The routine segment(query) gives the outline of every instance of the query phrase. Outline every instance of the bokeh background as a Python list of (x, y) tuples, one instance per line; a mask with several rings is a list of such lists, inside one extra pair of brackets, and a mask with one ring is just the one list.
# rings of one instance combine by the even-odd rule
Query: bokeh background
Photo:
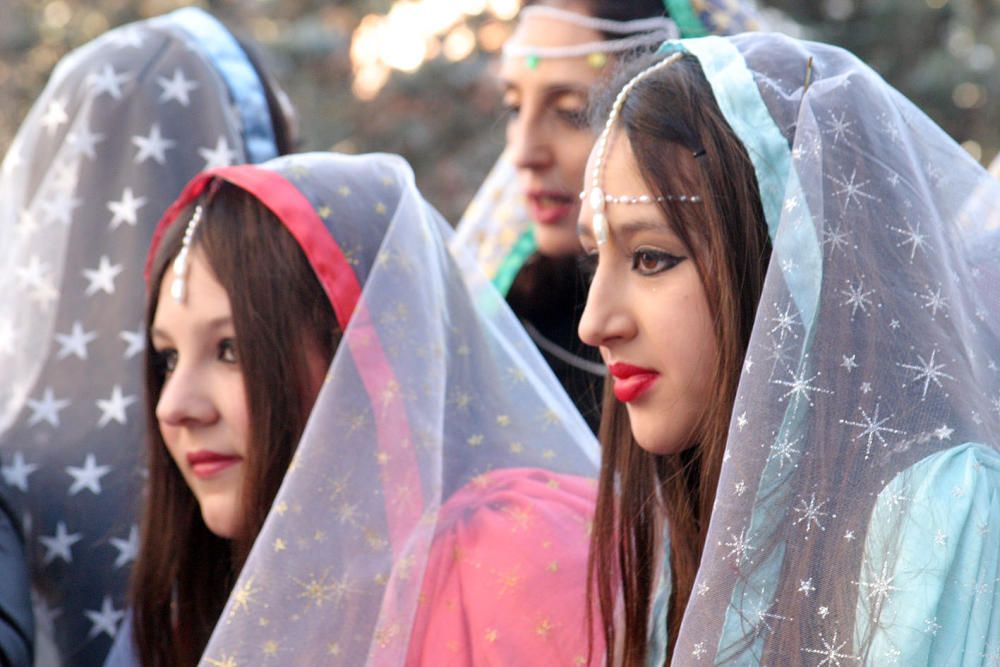
[[(0, 155), (6, 149), (57, 61), (67, 52), (116, 26), (193, 4), (214, 13), (239, 36), (253, 41), (299, 111), (303, 150), (382, 151), (402, 153), (413, 165), (423, 192), (454, 223), (503, 147), (504, 120), (497, 111), (499, 94), (492, 77), (499, 48), (511, 29), (519, 0), (73, 0), (0, 0)], [(799, 36), (838, 44), (854, 51), (915, 102), (983, 164), (989, 164), (1000, 147), (1000, 0), (760, 0), (757, 4), (774, 27)]]

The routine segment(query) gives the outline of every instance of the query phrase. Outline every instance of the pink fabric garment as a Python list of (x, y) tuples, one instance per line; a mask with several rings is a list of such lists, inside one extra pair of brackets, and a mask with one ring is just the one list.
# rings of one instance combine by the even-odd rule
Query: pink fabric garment
[(456, 493), (442, 506), (435, 539), (430, 553), (406, 665), (437, 666), (585, 665), (600, 664), (604, 654), (603, 637), (595, 625), (593, 659), (588, 662), (585, 591), (588, 548), (596, 491), (592, 480), (530, 468), (511, 468), (480, 475)]

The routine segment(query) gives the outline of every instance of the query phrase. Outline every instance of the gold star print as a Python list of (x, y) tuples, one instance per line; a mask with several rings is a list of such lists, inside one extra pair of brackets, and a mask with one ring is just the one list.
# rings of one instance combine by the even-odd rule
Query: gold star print
[(556, 561), (552, 561), (548, 564), (547, 569), (548, 571), (554, 573), (558, 571), (558, 562)]
[(522, 443), (518, 442), (511, 443), (509, 448), (511, 453), (516, 454), (520, 454), (524, 452), (524, 447)]
[(368, 422), (368, 418), (366, 414), (362, 413), (356, 415), (352, 418), (351, 423), (350, 432), (354, 432), (366, 426)]
[(388, 647), (399, 633), (399, 623), (394, 623), (386, 628), (380, 628), (375, 631), (375, 642), (382, 648)]
[(480, 474), (472, 478), (471, 482), (474, 487), (478, 489), (484, 489), (490, 486), (491, 481), (487, 474), (483, 473), (485, 474)]
[(325, 532), (320, 530), (315, 530), (313, 537), (314, 541), (319, 542), (324, 542), (326, 538)]
[(343, 524), (348, 523), (355, 526), (359, 517), (358, 508), (357, 504), (342, 503), (337, 512), (340, 523)]
[(548, 449), (543, 452), (543, 458), (547, 460), (555, 459), (556, 455), (555, 451), (551, 449)]
[(344, 197), (347, 197), (351, 195), (351, 188), (345, 185), (341, 187), (340, 187), (338, 191), (339, 194)]
[(481, 445), (485, 437), (481, 434), (476, 434), (467, 438), (467, 442), (470, 446), (475, 447)]
[(471, 395), (467, 393), (463, 392), (458, 394), (455, 398), (455, 404), (457, 408), (462, 409), (467, 408), (471, 401)]
[(287, 510), (287, 504), (285, 501), (281, 501), (275, 505), (275, 509), (278, 515), (283, 517)]
[(487, 642), (491, 643), (495, 643), (498, 637), (498, 632), (496, 628), (491, 628), (486, 631), (484, 638)]
[(378, 452), (376, 456), (377, 461), (381, 465), (385, 465), (389, 462), (391, 457), (387, 453), (383, 452)]
[(374, 208), (375, 212), (380, 215), (384, 215), (387, 211), (387, 207), (381, 202), (377, 202)]
[(296, 164), (290, 169), (290, 173), (293, 178), (298, 179), (303, 178), (308, 175), (308, 170), (304, 166)]
[(264, 654), (268, 656), (276, 656), (279, 648), (279, 646), (277, 642), (273, 640), (269, 640), (265, 642), (263, 649)]
[(499, 577), (501, 588), (500, 595), (517, 587), (521, 581), (521, 576), (515, 571), (500, 574)]
[(234, 657), (230, 656), (228, 657), (224, 657), (220, 660), (215, 660), (211, 658), (205, 658), (205, 662), (212, 667), (238, 667), (238, 663)]
[(415, 558), (413, 555), (409, 555), (400, 560), (397, 566), (397, 575), (400, 580), (404, 581), (408, 580), (412, 572), (413, 567), (415, 564)]
[(512, 521), (515, 525), (511, 532), (516, 532), (527, 528), (531, 518), (530, 512), (520, 507), (506, 507), (503, 511)]
[(557, 425), (561, 423), (561, 418), (555, 411), (551, 409), (547, 409), (543, 416), (544, 421), (548, 425)]
[(560, 485), (559, 481), (553, 478), (548, 480), (547, 485), (550, 488), (555, 489), (559, 489)]
[(471, 352), (470, 346), (463, 344), (457, 348), (457, 354), (461, 356), (468, 356)]
[(294, 581), (300, 586), (301, 590), (298, 597), (307, 600), (306, 610), (314, 605), (317, 607), (322, 607), (324, 603), (332, 601), (335, 596), (336, 585), (326, 583), (327, 574), (325, 574), (319, 578), (312, 576), (309, 581), (303, 582), (293, 578)]
[(510, 425), (510, 417), (507, 415), (498, 415), (496, 418), (496, 423), (502, 427), (506, 427), (506, 426)]
[(365, 539), (371, 549), (375, 551), (382, 551), (387, 545), (387, 540), (379, 533), (369, 528), (364, 529)]
[(332, 209), (328, 206), (322, 206), (317, 211), (320, 218), (324, 220), (328, 219), (332, 213)]
[(329, 655), (338, 656), (341, 654), (341, 649), (339, 643), (336, 642), (332, 642), (327, 644), (327, 652)]
[(517, 382), (525, 381), (526, 376), (522, 368), (514, 367), (509, 369), (509, 372), (513, 380)]
[(249, 604), (254, 601), (253, 596), (261, 590), (253, 588), (253, 579), (252, 577), (233, 593), (234, 604), (230, 612), (230, 618), (234, 617), (239, 611), (249, 611)]
[(547, 639), (549, 634), (554, 628), (551, 622), (547, 619), (543, 619), (535, 629), (536, 634), (541, 637)]
[(383, 176), (382, 181), (383, 185), (388, 186), (386, 187), (391, 186), (395, 184), (395, 181), (393, 177), (389, 176)]
[(258, 621), (258, 625), (261, 627), (266, 627), (270, 625), (270, 621), (268, 618), (264, 617), (260, 617)]
[(346, 493), (347, 487), (347, 482), (346, 477), (338, 480), (331, 480), (331, 491), (329, 497), (329, 501), (335, 501), (342, 497)]
[(382, 391), (381, 396), (384, 409), (386, 407), (400, 394), (400, 385), (394, 380), (390, 380), (387, 384), (386, 388)]
[(287, 549), (287, 545), (285, 540), (281, 538), (275, 538), (273, 546), (275, 552), (281, 552)]

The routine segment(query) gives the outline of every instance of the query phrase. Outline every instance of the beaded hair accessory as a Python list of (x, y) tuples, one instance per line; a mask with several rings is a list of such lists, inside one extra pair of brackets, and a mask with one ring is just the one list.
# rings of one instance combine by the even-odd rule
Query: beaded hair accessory
[[(656, 202), (674, 201), (688, 203), (699, 203), (703, 200), (697, 195), (670, 195), (656, 196), (647, 194), (635, 195), (610, 195), (605, 193), (601, 187), (610, 134), (619, 115), (626, 98), (637, 83), (650, 75), (675, 63), (684, 55), (680, 52), (676, 52), (663, 60), (654, 64), (636, 75), (623, 87), (614, 100), (609, 116), (595, 146), (595, 160), (592, 173), (592, 186), (589, 193), (590, 205), (594, 212), (593, 219), (593, 226), (596, 239), (599, 246), (607, 241), (607, 223), (605, 208), (607, 203), (624, 204), (640, 204)], [(585, 190), (581, 195), (581, 199), (585, 199), (588, 195)], [(705, 152), (700, 151), (694, 154), (697, 157)]]
[(170, 290), (172, 298), (179, 303), (183, 303), (186, 296), (186, 283), (189, 266), (188, 259), (194, 234), (202, 218), (203, 209), (200, 203), (195, 209), (186, 227), (182, 241), (181, 249), (172, 264), (174, 275)]
[(525, 8), (520, 14), (521, 21), (534, 17), (542, 17), (605, 33), (628, 35), (623, 38), (557, 47), (547, 47), (507, 42), (503, 48), (503, 57), (508, 58), (523, 57), (529, 69), (535, 69), (542, 59), (586, 57), (588, 64), (596, 68), (603, 67), (607, 61), (607, 54), (624, 52), (643, 46), (651, 46), (679, 36), (677, 25), (668, 17), (654, 17), (625, 21), (617, 21), (598, 18), (554, 7), (538, 5)]

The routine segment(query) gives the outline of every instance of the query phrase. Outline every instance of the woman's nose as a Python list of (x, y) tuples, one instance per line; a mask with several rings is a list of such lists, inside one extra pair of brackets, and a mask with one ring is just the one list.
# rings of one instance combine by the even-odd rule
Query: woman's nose
[(512, 120), (508, 128), (507, 148), (512, 161), (517, 168), (533, 170), (543, 169), (553, 165), (553, 151), (540, 120), (529, 113), (522, 112), (519, 116)]
[(583, 342), (594, 347), (609, 347), (617, 341), (627, 340), (635, 335), (636, 326), (627, 301), (628, 293), (610, 271), (603, 271), (599, 266), (590, 285), (584, 311), (578, 326), (578, 335)]
[(217, 415), (208, 387), (207, 379), (201, 377), (198, 369), (179, 364), (165, 381), (155, 410), (157, 420), (165, 424), (176, 426), (211, 423)]

